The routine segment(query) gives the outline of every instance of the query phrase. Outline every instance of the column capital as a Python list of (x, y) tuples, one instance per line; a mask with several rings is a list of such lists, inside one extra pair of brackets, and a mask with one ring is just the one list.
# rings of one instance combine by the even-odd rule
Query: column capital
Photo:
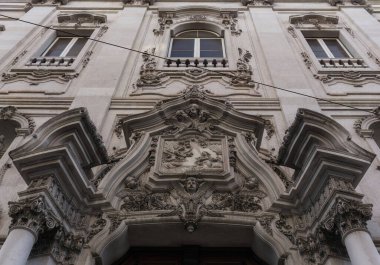
[(40, 233), (43, 233), (44, 231), (51, 230), (60, 226), (58, 219), (54, 214), (51, 209), (47, 204), (45, 198), (42, 196), (35, 196), (37, 197), (27, 198), (23, 199), (17, 202), (9, 202), (9, 215), (12, 219), (10, 230), (17, 229), (17, 228), (26, 229), (33, 233), (36, 238), (36, 242)]
[(342, 242), (344, 242), (344, 238), (350, 233), (356, 231), (367, 231), (367, 227), (366, 222), (371, 219), (372, 215), (372, 204), (365, 204), (359, 201), (340, 197), (338, 197), (326, 217), (321, 223), (322, 228), (330, 232), (338, 231), (342, 238)]

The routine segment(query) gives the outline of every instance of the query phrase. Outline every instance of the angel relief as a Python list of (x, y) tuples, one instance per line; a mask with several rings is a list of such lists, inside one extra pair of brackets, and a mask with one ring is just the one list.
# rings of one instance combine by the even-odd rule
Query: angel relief
[(170, 140), (165, 140), (163, 144), (161, 172), (170, 173), (181, 173), (203, 171), (222, 171), (224, 163), (223, 158), (222, 140), (213, 140), (203, 139), (200, 137), (191, 137), (193, 138), (178, 141)]

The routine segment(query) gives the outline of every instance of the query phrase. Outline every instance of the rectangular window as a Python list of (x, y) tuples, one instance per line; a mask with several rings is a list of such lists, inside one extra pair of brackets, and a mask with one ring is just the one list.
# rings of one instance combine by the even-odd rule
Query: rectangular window
[(338, 38), (305, 38), (313, 52), (318, 59), (341, 59), (354, 58), (344, 46)]
[(57, 37), (53, 43), (40, 55), (43, 57), (74, 57), (78, 56), (78, 55), (86, 43), (87, 42), (87, 38), (77, 37)]

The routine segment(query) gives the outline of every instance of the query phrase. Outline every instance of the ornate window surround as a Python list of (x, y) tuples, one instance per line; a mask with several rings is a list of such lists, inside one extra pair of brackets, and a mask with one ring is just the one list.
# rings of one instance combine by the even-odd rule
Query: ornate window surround
[(10, 145), (4, 151), (3, 149), (3, 154), (0, 158), (0, 185), (6, 172), (12, 165), (9, 161), (9, 158), (7, 154), (9, 150), (11, 150), (17, 147), (27, 135), (29, 135), (33, 132), (35, 127), (35, 123), (33, 119), (29, 116), (25, 114), (19, 112), (17, 108), (13, 106), (7, 106), (0, 109), (0, 126), (2, 121), (7, 120), (11, 120), (16, 122), (21, 126), (18, 128), (16, 128), (16, 137), (12, 141)]
[[(158, 43), (162, 44), (157, 51), (159, 56), (167, 57), (170, 46), (171, 37), (182, 31), (194, 29), (207, 30), (214, 32), (224, 37), (225, 51), (225, 58), (227, 62), (227, 67), (218, 64), (216, 68), (233, 70), (234, 66), (237, 61), (236, 50), (232, 43), (234, 42), (233, 38), (240, 36), (242, 31), (239, 27), (237, 18), (238, 16), (238, 11), (230, 9), (226, 10), (208, 7), (200, 8), (193, 7), (195, 8), (177, 9), (164, 9), (157, 11), (159, 27), (153, 30), (154, 33), (158, 39)], [(163, 69), (167, 68), (166, 62), (163, 61), (158, 64), (159, 69)], [(174, 63), (171, 68), (177, 68)]]
[(359, 136), (363, 138), (367, 141), (371, 148), (375, 153), (380, 154), (380, 147), (375, 141), (373, 137), (374, 135), (374, 130), (370, 128), (371, 126), (372, 125), (376, 123), (380, 123), (380, 108), (378, 107), (373, 111), (374, 113), (373, 115), (367, 116), (360, 118), (354, 122), (354, 126), (353, 126), (356, 132)]
[[(163, 88), (172, 82), (180, 78), (185, 80), (185, 85), (197, 84), (201, 85), (207, 80), (217, 80), (222, 83), (228, 89), (240, 89), (244, 95), (248, 91), (249, 95), (258, 96), (262, 95), (257, 91), (258, 87), (252, 80), (253, 71), (252, 62), (253, 57), (251, 47), (238, 47), (238, 42), (233, 38), (239, 38), (242, 32), (238, 22), (238, 10), (234, 9), (221, 9), (208, 6), (202, 7), (194, 7), (170, 9), (162, 9), (152, 12), (152, 19), (158, 19), (158, 25), (152, 30), (155, 37), (149, 44), (156, 43), (145, 50), (146, 54), (142, 55), (142, 64), (140, 68), (140, 76), (133, 85), (131, 95), (140, 95), (146, 93), (160, 93), (152, 90), (157, 90)], [(217, 60), (216, 67), (212, 63), (212, 59), (208, 60), (206, 66), (218, 71), (227, 73), (232, 77), (224, 77), (217, 73), (212, 73), (200, 68), (187, 67), (183, 61), (177, 66), (176, 60), (172, 60), (168, 68), (166, 60), (159, 60), (148, 54), (153, 54), (163, 57), (167, 57), (170, 48), (171, 38), (179, 32), (190, 29), (207, 30), (215, 32), (224, 37), (225, 51), (225, 66), (222, 65), (221, 59)], [(204, 66), (203, 61), (199, 61), (199, 66)], [(195, 60), (190, 62), (190, 66), (194, 65)]]
[[(72, 64), (64, 66), (48, 65), (30, 65), (30, 61), (39, 57), (46, 48), (49, 47), (56, 37), (59, 36), (54, 29), (75, 33), (76, 34), (88, 36), (94, 39), (99, 39), (105, 32), (109, 28), (106, 24), (107, 18), (105, 15), (101, 15), (84, 12), (78, 13), (62, 13), (57, 15), (57, 22), (50, 25), (53, 30), (43, 29), (39, 34), (40, 37), (38, 41), (38, 36), (25, 46), (26, 47), (6, 68), (2, 76), (1, 82), (13, 82), (21, 80), (34, 84), (53, 80), (59, 83), (65, 83), (77, 77), (82, 69), (86, 67), (95, 46), (95, 42), (88, 40)], [(27, 47), (32, 47), (29, 51)]]
[[(312, 72), (315, 78), (326, 84), (334, 84), (340, 82), (351, 84), (359, 86), (369, 81), (376, 81), (379, 65), (376, 57), (369, 49), (365, 42), (355, 35), (354, 31), (343, 22), (338, 16), (329, 14), (309, 13), (299, 15), (294, 15), (289, 17), (289, 25), (287, 29), (290, 35), (295, 39), (306, 67)], [(332, 67), (326, 68), (322, 67), (319, 61), (315, 56), (305, 38), (304, 33), (318, 37), (337, 37), (355, 58), (362, 60), (365, 67)]]

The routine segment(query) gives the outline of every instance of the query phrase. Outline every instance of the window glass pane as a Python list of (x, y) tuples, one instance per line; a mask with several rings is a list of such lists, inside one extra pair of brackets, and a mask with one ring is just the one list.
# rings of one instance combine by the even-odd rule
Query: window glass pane
[(198, 38), (213, 38), (218, 37), (220, 36), (212, 32), (208, 31), (198, 31)]
[(332, 54), (333, 54), (335, 58), (348, 58), (349, 56), (338, 41), (337, 39), (324, 39), (324, 41), (326, 45), (329, 49)]
[(177, 37), (182, 38), (196, 38), (197, 36), (197, 31), (187, 31), (183, 32), (177, 35)]
[(72, 39), (73, 38), (58, 38), (56, 42), (50, 47), (49, 47), (47, 52), (46, 52), (45, 56), (53, 57), (60, 56), (63, 51)]
[(200, 57), (205, 57), (222, 58), (223, 56), (223, 51), (222, 40), (220, 39), (200, 39)]
[(87, 40), (86, 38), (78, 38), (77, 40), (69, 51), (66, 56), (71, 57), (76, 57), (80, 52), (84, 46), (86, 44)]
[(174, 57), (194, 57), (194, 39), (173, 39), (172, 46), (171, 55), (169, 56)]
[(321, 46), (317, 40), (318, 39), (307, 39), (307, 41), (312, 50), (317, 58), (328, 58), (328, 56)]

